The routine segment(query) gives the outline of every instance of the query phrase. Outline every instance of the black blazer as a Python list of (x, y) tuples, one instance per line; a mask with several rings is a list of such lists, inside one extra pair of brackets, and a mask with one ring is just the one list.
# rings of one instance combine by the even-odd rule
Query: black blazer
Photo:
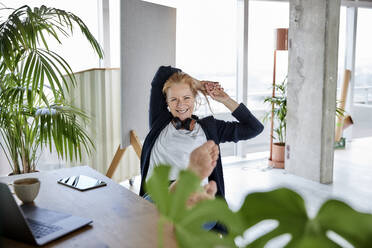
[[(167, 106), (166, 99), (162, 92), (163, 85), (166, 81), (173, 73), (182, 70), (169, 66), (161, 66), (155, 75), (151, 85), (150, 106), (149, 113), (150, 131), (146, 137), (143, 145), (141, 157), (141, 181), (140, 194), (142, 197), (145, 193), (144, 186), (148, 170), (151, 152), (153, 146), (160, 133), (172, 120), (172, 114), (168, 111)], [(215, 119), (213, 116), (208, 116), (198, 120), (198, 121), (206, 135), (207, 140), (212, 140), (218, 145), (224, 142), (235, 142), (252, 138), (256, 136), (263, 131), (263, 125), (251, 113), (242, 102), (232, 114), (238, 121), (229, 122)], [(225, 194), (223, 173), (221, 159), (221, 154), (220, 154), (215, 168), (208, 179), (216, 181), (217, 187), (217, 195), (224, 197)]]

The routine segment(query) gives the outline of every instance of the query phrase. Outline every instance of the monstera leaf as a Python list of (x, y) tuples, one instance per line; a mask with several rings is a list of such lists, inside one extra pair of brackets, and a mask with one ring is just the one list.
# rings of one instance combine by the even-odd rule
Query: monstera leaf
[[(196, 192), (200, 187), (200, 181), (196, 175), (187, 171), (181, 171), (175, 192), (169, 192), (168, 185), (169, 166), (160, 166), (155, 168), (154, 173), (147, 183), (147, 189), (162, 216), (160, 220), (166, 220), (173, 223), (179, 247), (237, 247), (235, 241), (237, 237), (242, 238), (245, 232), (264, 220), (275, 220), (278, 224), (274, 229), (258, 237), (244, 247), (263, 247), (275, 238), (288, 233), (291, 237), (285, 247), (308, 248), (325, 248), (342, 247), (339, 242), (329, 238), (329, 233), (333, 232), (355, 247), (362, 248), (372, 247), (372, 215), (356, 211), (343, 202), (336, 200), (328, 200), (323, 204), (315, 218), (309, 219), (303, 198), (295, 192), (286, 188), (282, 188), (267, 192), (260, 192), (247, 195), (241, 208), (236, 212), (232, 212), (224, 200), (218, 198), (200, 202), (190, 209), (186, 208), (186, 201), (192, 192)], [(210, 232), (203, 229), (203, 223), (217, 221), (225, 225), (228, 231), (222, 238), (214, 232)], [(162, 243), (158, 243), (161, 248)]]
[[(234, 247), (234, 238), (238, 232), (236, 232), (237, 228), (235, 228), (238, 216), (229, 209), (225, 201), (219, 199), (204, 201), (190, 209), (186, 208), (186, 202), (189, 196), (200, 189), (200, 180), (196, 175), (189, 171), (181, 171), (175, 191), (171, 193), (168, 189), (168, 178), (170, 166), (157, 166), (154, 170), (152, 177), (148, 181), (146, 185), (147, 191), (156, 205), (161, 215), (160, 221), (169, 221), (173, 223), (175, 230), (177, 240), (180, 247), (217, 247)], [(219, 221), (225, 224), (229, 230), (229, 234), (225, 235), (222, 240), (216, 232), (209, 232), (203, 229), (203, 225), (208, 222), (214, 222)], [(159, 234), (160, 241), (162, 234)]]
[(318, 213), (317, 217), (315, 219), (319, 223), (323, 230), (330, 230), (336, 233), (341, 236), (351, 244), (355, 247), (362, 248), (372, 247), (372, 214), (361, 213), (353, 209), (349, 206), (343, 202), (336, 200), (328, 200), (321, 208)]
[(285, 188), (282, 188), (268, 192), (253, 193), (247, 196), (241, 208), (237, 213), (241, 216), (240, 220), (244, 222), (245, 227), (249, 228), (258, 223), (264, 220), (277, 220), (279, 224), (275, 229), (258, 238), (249, 244), (247, 247), (264, 247), (268, 241), (283, 234), (291, 234), (291, 239), (285, 247), (289, 248), (294, 247), (298, 248), (313, 247), (321, 248), (342, 247), (328, 237), (327, 232), (332, 231), (342, 237), (355, 247), (372, 247), (372, 215), (358, 212), (353, 209), (343, 202), (336, 200), (328, 200), (322, 206), (314, 219), (309, 219), (302, 197), (293, 191)]

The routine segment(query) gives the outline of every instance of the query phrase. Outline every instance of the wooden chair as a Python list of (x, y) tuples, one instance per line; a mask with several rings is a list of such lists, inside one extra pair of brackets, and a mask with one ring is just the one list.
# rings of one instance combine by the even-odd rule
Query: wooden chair
[[(125, 151), (128, 147), (121, 148), (121, 146), (119, 145), (117, 150), (111, 163), (107, 171), (106, 176), (110, 178), (112, 178), (113, 175), (116, 170), (123, 155)], [(135, 132), (136, 131), (132, 130), (130, 132), (130, 142), (134, 149), (139, 159), (141, 156), (142, 148), (142, 144)], [(130, 185), (133, 185), (133, 180), (132, 177), (129, 181)]]

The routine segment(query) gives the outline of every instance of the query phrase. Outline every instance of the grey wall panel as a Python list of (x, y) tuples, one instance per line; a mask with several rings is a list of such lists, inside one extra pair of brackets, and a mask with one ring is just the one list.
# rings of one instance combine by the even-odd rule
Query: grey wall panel
[(150, 90), (150, 83), (155, 73), (160, 65), (175, 65), (176, 39), (176, 9), (168, 7), (137, 0), (126, 0), (121, 2), (121, 88), (121, 112), (122, 124), (121, 128), (122, 136), (122, 147), (126, 147), (130, 144), (129, 135), (130, 130), (135, 130), (142, 141), (149, 130), (148, 125), (148, 109)]

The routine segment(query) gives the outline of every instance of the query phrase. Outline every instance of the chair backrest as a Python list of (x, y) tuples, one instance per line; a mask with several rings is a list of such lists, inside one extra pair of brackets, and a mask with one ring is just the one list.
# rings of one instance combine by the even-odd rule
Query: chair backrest
[[(128, 147), (121, 148), (121, 145), (119, 145), (112, 161), (107, 171), (106, 176), (110, 178), (112, 178), (112, 177), (118, 166), (121, 159), (125, 152), (127, 148)], [(130, 133), (130, 142), (139, 159), (140, 159), (142, 151), (142, 143), (139, 139), (134, 130), (131, 130)]]

